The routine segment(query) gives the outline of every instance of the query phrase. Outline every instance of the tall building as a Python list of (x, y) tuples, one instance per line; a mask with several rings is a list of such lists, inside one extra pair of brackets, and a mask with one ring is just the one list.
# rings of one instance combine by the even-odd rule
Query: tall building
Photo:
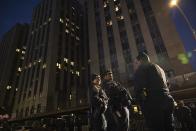
[(24, 62), (21, 68), (21, 75), (18, 86), (18, 91), (16, 95), (15, 104), (12, 116), (17, 119), (32, 117), (36, 115), (61, 112), (69, 108), (69, 110), (81, 107), (86, 106), (88, 102), (87, 98), (88, 90), (88, 53), (87, 49), (88, 45), (87, 33), (85, 33), (86, 24), (85, 13), (85, 8), (75, 0), (42, 0), (37, 7), (34, 8), (32, 18), (32, 22), (30, 28), (30, 32), (27, 44), (27, 51)]
[(8, 32), (4, 34), (0, 43), (0, 61), (1, 59), (0, 66), (0, 95), (0, 107), (4, 108), (7, 112), (7, 113), (11, 113), (13, 107), (15, 95), (18, 89), (17, 85), (18, 83), (21, 71), (22, 62), (23, 62), (26, 49), (26, 45), (28, 34), (29, 29), (29, 25), (27, 24), (16, 24), (15, 26), (11, 28)]
[(89, 36), (90, 60), (91, 72), (102, 72), (104, 68), (111, 68), (114, 73), (114, 77), (123, 83), (125, 86), (130, 87), (130, 80), (133, 76), (133, 59), (137, 56), (138, 52), (147, 52), (153, 62), (160, 64), (164, 69), (167, 72), (168, 76), (175, 75), (179, 75), (191, 72), (192, 68), (190, 64), (183, 65), (179, 59), (178, 60), (178, 55), (185, 52), (182, 41), (180, 39), (173, 23), (169, 15), (169, 9), (167, 3), (164, 3), (164, 0), (89, 0), (88, 3)]

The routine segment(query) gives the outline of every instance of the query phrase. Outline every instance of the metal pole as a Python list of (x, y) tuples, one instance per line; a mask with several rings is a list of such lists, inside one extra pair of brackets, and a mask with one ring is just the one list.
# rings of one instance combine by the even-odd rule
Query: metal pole
[(196, 39), (196, 32), (192, 26), (189, 20), (182, 9), (181, 10), (180, 6), (176, 5), (177, 8), (181, 14), (184, 18), (190, 29), (195, 39)]

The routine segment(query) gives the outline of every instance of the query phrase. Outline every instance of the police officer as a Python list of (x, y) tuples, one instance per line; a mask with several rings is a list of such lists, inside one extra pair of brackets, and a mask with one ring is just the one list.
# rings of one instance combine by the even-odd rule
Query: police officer
[(100, 85), (101, 83), (101, 78), (100, 76), (96, 74), (92, 74), (91, 81), (92, 84), (91, 89), (90, 95), (91, 99), (91, 124), (93, 131), (106, 131), (107, 125), (106, 119), (104, 114), (107, 108), (108, 98), (106, 94), (103, 89), (102, 89)]
[(105, 91), (107, 96), (109, 97), (108, 108), (106, 111), (106, 119), (108, 124), (107, 131), (128, 131), (129, 129), (129, 111), (127, 107), (131, 105), (131, 97), (125, 88), (119, 83), (113, 80), (113, 75), (111, 70), (106, 70), (103, 74), (103, 82), (102, 86)]
[(150, 62), (150, 60), (147, 54), (145, 53), (140, 53), (137, 57), (134, 62), (135, 69), (134, 80), (134, 91), (136, 96), (136, 100), (138, 101), (140, 105), (146, 121), (148, 127), (149, 127), (150, 131), (172, 131), (174, 130), (172, 124), (172, 115), (174, 108), (174, 101), (171, 95), (170, 95), (166, 80), (166, 77), (164, 72), (163, 69), (156, 64)]
[(185, 131), (194, 131), (196, 130), (195, 128), (194, 121), (191, 115), (191, 110), (187, 105), (186, 107), (183, 100), (179, 100), (181, 101), (178, 101), (178, 107), (175, 111), (175, 114), (178, 120), (181, 124), (182, 125), (182, 129), (180, 130)]

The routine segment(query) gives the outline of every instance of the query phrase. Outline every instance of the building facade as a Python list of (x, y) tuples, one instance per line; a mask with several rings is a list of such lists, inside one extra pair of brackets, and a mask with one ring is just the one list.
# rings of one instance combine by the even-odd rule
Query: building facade
[(27, 51), (24, 62), (21, 68), (21, 75), (18, 86), (18, 91), (16, 95), (15, 104), (12, 116), (13, 118), (20, 119), (36, 116), (38, 114), (61, 112), (63, 110), (81, 107), (87, 105), (88, 101), (87, 99), (88, 91), (88, 53), (87, 49), (88, 45), (88, 40), (85, 31), (86, 24), (84, 14), (85, 16), (85, 9), (81, 4), (74, 0), (42, 0), (38, 6), (33, 9), (32, 22), (30, 28), (30, 32), (27, 44)]
[(133, 59), (137, 56), (139, 52), (144, 52), (148, 53), (152, 61), (153, 62), (157, 63), (163, 67), (169, 77), (177, 76), (183, 74), (192, 72), (192, 68), (190, 64), (182, 64), (179, 59), (179, 55), (186, 52), (182, 42), (169, 15), (169, 11), (168, 4), (163, 1), (165, 0), (89, 0), (88, 3), (89, 37), (90, 60), (91, 72), (95, 72), (100, 73), (106, 68), (111, 68), (114, 74), (115, 78), (123, 83), (126, 87), (130, 87), (132, 84), (131, 80), (133, 76)]
[(8, 32), (4, 34), (0, 43), (0, 61), (1, 59), (0, 66), (0, 95), (0, 107), (4, 108), (7, 112), (7, 113), (11, 113), (14, 103), (15, 96), (18, 89), (17, 84), (18, 86), (19, 78), (21, 73), (21, 69), (22, 63), (24, 60), (24, 56), (26, 52), (26, 45), (28, 34), (29, 29), (29, 25), (27, 24), (16, 24), (15, 26), (11, 28)]

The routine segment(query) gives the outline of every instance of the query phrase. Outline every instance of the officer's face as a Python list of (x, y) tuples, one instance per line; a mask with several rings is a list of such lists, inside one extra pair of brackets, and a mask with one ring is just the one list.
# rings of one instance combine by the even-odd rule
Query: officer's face
[(136, 71), (141, 63), (141, 62), (136, 59), (135, 59), (133, 64), (134, 68), (134, 71)]
[(113, 80), (113, 75), (110, 71), (110, 73), (107, 73), (107, 75), (105, 77), (106, 80)]
[(93, 81), (92, 83), (96, 85), (100, 85), (101, 83), (101, 77), (99, 76), (97, 76)]

